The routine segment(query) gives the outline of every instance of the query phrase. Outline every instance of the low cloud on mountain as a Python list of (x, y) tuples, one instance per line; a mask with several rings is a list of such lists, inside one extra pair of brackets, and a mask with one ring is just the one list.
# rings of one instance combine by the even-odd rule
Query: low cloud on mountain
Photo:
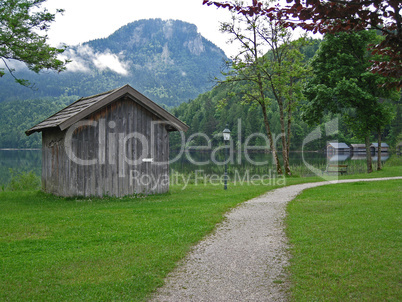
[(108, 50), (102, 53), (94, 51), (90, 46), (86, 45), (80, 45), (80, 46), (66, 50), (63, 54), (62, 59), (68, 59), (72, 61), (67, 65), (67, 70), (73, 72), (90, 72), (92, 68), (96, 68), (100, 70), (108, 69), (120, 75), (128, 75), (129, 71), (128, 67), (128, 63), (124, 61), (124, 58), (122, 54), (115, 54)]

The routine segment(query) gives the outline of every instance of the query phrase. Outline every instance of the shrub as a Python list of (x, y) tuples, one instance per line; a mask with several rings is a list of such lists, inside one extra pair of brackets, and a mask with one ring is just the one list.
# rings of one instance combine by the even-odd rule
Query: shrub
[(12, 169), (10, 169), (11, 179), (6, 188), (6, 190), (13, 191), (25, 191), (36, 190), (40, 189), (41, 185), (41, 181), (39, 176), (34, 173), (33, 171), (23, 172), (19, 172)]
[(386, 166), (402, 166), (402, 157), (401, 155), (397, 155), (395, 154), (391, 156), (385, 163)]

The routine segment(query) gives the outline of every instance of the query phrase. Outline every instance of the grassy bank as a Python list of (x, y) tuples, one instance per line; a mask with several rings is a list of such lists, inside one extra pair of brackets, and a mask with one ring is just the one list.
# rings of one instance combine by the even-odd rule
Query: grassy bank
[(401, 279), (401, 260), (402, 237), (401, 233), (402, 195), (402, 180), (363, 183), (341, 184), (320, 187), (307, 190), (288, 205), (287, 232), (291, 246), (291, 258), (290, 272), (292, 288), (291, 292), (293, 301), (398, 301), (402, 300)]
[[(202, 184), (184, 186), (173, 186), (168, 194), (138, 198), (75, 199), (71, 198), (60, 198), (35, 191), (10, 191), (0, 192), (0, 224), (2, 228), (0, 235), (0, 301), (108, 301), (112, 300), (127, 301), (144, 301), (154, 289), (163, 284), (163, 279), (185, 255), (192, 246), (213, 230), (218, 222), (222, 221), (224, 213), (240, 203), (280, 186), (323, 180), (318, 177), (306, 178), (292, 177), (263, 184), (237, 183), (237, 185), (230, 183), (228, 191), (224, 191), (221, 185)], [(368, 176), (372, 177), (395, 176), (401, 170), (387, 167), (382, 171)], [(346, 177), (368, 177), (365, 174)]]

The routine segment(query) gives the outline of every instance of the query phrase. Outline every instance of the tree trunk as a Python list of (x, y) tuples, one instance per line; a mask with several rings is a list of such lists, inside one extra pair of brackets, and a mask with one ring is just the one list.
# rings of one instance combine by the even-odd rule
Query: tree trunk
[(283, 162), (284, 164), (285, 174), (290, 176), (291, 174), (289, 163), (288, 149), (286, 141), (285, 121), (285, 120), (283, 104), (283, 100), (278, 100), (279, 109), (280, 113), (281, 136), (282, 148)]
[(372, 162), (370, 148), (370, 134), (368, 130), (365, 137), (365, 140), (366, 153), (367, 169), (367, 173), (372, 173), (373, 171), (372, 166)]
[(291, 132), (292, 114), (292, 102), (289, 101), (288, 107), (288, 111), (287, 132), (287, 155), (289, 163), (290, 166), (290, 148), (291, 136)]
[(269, 123), (266, 110), (265, 104), (261, 103), (260, 104), (262, 109), (265, 127), (267, 132), (270, 143), (270, 148), (271, 148), (275, 163), (277, 172), (278, 176), (279, 175), (283, 174), (281, 166), (279, 160), (276, 150), (273, 140), (272, 134)]
[[(259, 71), (257, 71), (257, 82), (259, 90), (260, 98), (261, 98), (259, 102), (260, 106), (261, 106), (263, 115), (266, 132), (267, 132), (270, 143), (270, 148), (271, 148), (275, 163), (277, 172), (278, 175), (282, 175), (283, 173), (278, 156), (274, 143), (267, 115), (264, 91), (262, 77)], [(254, 53), (255, 61), (256, 63), (258, 60), (258, 53), (256, 48), (257, 44), (258, 43), (254, 43), (254, 47), (255, 51)], [(256, 28), (254, 28), (254, 42), (256, 41)]]
[(377, 169), (378, 171), (382, 169), (381, 156), (382, 149), (381, 146), (381, 141), (382, 139), (381, 134), (381, 130), (382, 129), (378, 128), (378, 148), (377, 165)]

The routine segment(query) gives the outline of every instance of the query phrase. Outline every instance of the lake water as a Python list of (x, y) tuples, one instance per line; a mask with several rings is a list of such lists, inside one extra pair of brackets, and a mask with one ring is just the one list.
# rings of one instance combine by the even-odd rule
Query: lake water
[[(228, 174), (233, 176), (236, 173), (243, 176), (246, 172), (252, 175), (269, 175), (274, 174), (275, 169), (273, 163), (272, 154), (256, 153), (247, 154), (234, 152), (227, 157), (222, 149), (219, 153), (194, 151), (181, 154), (171, 152), (171, 160), (170, 169), (171, 173), (207, 175), (224, 175), (225, 159), (229, 157), (228, 168)], [(324, 153), (310, 152), (291, 152), (290, 161), (293, 173), (303, 176), (314, 175), (310, 167), (323, 171), (329, 163), (348, 164), (348, 173), (352, 174), (365, 172), (366, 168), (365, 163), (365, 155), (341, 154), (330, 156)], [(20, 172), (34, 171), (38, 176), (41, 172), (41, 150), (0, 150), (0, 188), (8, 183), (10, 179), (10, 169)], [(390, 155), (382, 154), (382, 161), (386, 161)], [(377, 157), (373, 156), (373, 160), (376, 161)]]

